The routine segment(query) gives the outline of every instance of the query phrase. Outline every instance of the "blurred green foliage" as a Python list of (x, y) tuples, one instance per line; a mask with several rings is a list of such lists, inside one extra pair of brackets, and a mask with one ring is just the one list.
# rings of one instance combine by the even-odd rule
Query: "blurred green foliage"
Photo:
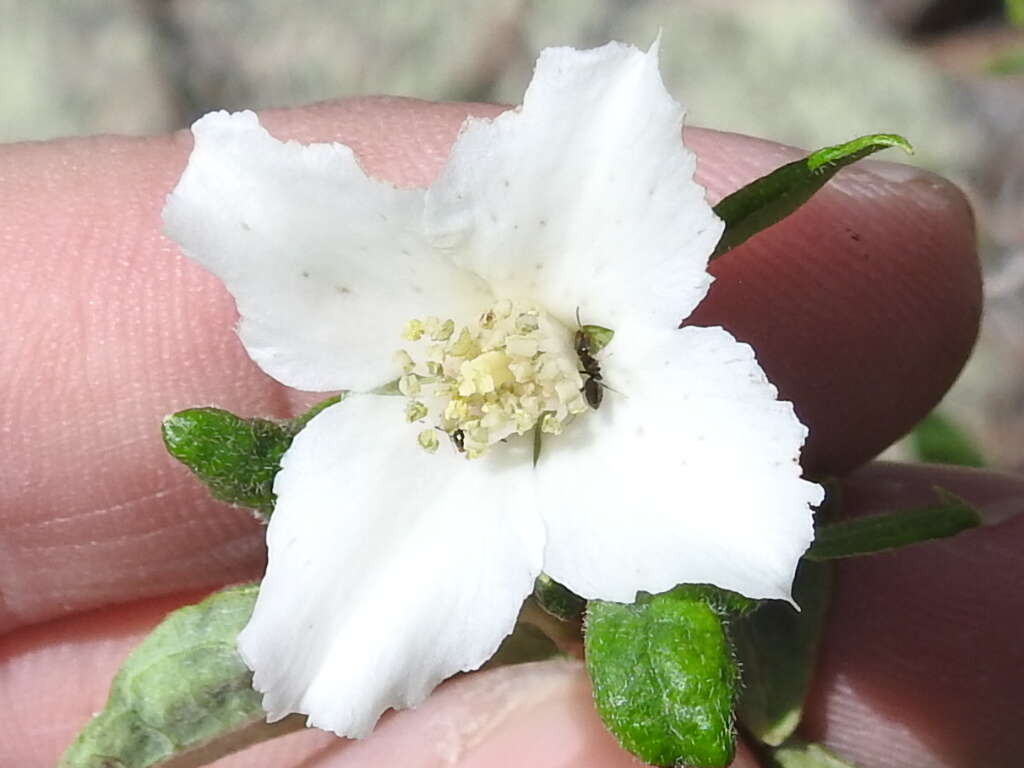
[(954, 422), (937, 411), (933, 411), (915, 427), (910, 436), (912, 449), (917, 459), (923, 462), (978, 467), (985, 466), (985, 459), (970, 437)]

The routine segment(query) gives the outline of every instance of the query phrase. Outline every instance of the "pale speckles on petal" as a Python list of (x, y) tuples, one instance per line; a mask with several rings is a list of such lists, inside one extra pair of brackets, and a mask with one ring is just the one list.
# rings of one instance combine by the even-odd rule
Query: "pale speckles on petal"
[(221, 278), (235, 299), (241, 316), (239, 333), (251, 357), (268, 373), (287, 385), (306, 390), (370, 389), (394, 377), (389, 358), (405, 320), (414, 315), (447, 312), (472, 317), (490, 297), (481, 281), (432, 251), (421, 235), (424, 190), (403, 190), (365, 176), (349, 148), (338, 144), (303, 145), (275, 140), (260, 126), (254, 113), (211, 113), (193, 126), (195, 146), (187, 168), (164, 210), (165, 232), (180, 244), (184, 252)]
[(405, 423), (402, 398), (355, 395), (317, 415), (295, 440), (274, 483), (279, 499), (268, 529), (269, 565), (252, 619), (239, 638), (239, 651), (254, 672), (254, 686), (264, 693), (264, 707), (274, 720), (291, 712), (309, 713), (311, 724), (346, 736), (365, 737), (384, 710), (417, 705), (441, 681), (460, 671), (473, 670), (489, 658), (514, 625), (520, 607), (540, 569), (544, 535), (533, 498), (527, 443), (469, 463), (447, 445), (430, 455), (416, 444), (417, 425)]
[(812, 538), (811, 506), (822, 501), (822, 488), (801, 479), (798, 455), (806, 434), (789, 403), (779, 401), (747, 345), (741, 344), (720, 328), (688, 328), (664, 331), (629, 326), (618, 329), (603, 366), (605, 382), (616, 391), (606, 391), (602, 409), (575, 423), (541, 457), (538, 467), (538, 495), (548, 532), (544, 571), (584, 597), (630, 602), (638, 590), (659, 592), (681, 583), (709, 583), (753, 597), (787, 599), (796, 564)]
[[(270, 562), (251, 621), (238, 640), (271, 719), (307, 712), (311, 724), (347, 736), (366, 736), (384, 710), (417, 705), (442, 679), (485, 662), (511, 627), (540, 567), (584, 597), (631, 601), (638, 590), (657, 592), (685, 582), (707, 582), (754, 597), (788, 597), (793, 571), (811, 536), (810, 506), (821, 499), (821, 489), (800, 479), (797, 459), (806, 431), (762, 374), (750, 350), (720, 329), (674, 328), (704, 296), (711, 281), (705, 265), (722, 229), (693, 178), (696, 159), (681, 143), (682, 108), (664, 91), (655, 54), (615, 43), (590, 51), (551, 48), (542, 54), (522, 108), (489, 121), (468, 120), (437, 183), (429, 190), (402, 190), (366, 177), (347, 146), (280, 143), (265, 133), (252, 113), (209, 115), (195, 125), (196, 149), (164, 212), (166, 231), (195, 259), (219, 276), (238, 301), (241, 339), (258, 365), (286, 384), (305, 389), (369, 389), (410, 371), (408, 355), (395, 359), (407, 321), (437, 315), (461, 327), (498, 299), (533, 302), (562, 329), (563, 357), (575, 379), (561, 387), (584, 410), (547, 442), (534, 472), (531, 441), (481, 408), (480, 426), (495, 449), (471, 462), (458, 452), (462, 421), (452, 425), (453, 445), (421, 420), (425, 403), (356, 395), (320, 413), (295, 440), (274, 483), (279, 501), (268, 531)], [(601, 355), (605, 403), (587, 412), (571, 345), (577, 310), (581, 321), (615, 329), (615, 341)], [(520, 339), (503, 353), (520, 359), (466, 361), (484, 393), (505, 373), (525, 384), (536, 350)]]
[(452, 151), (449, 162), (427, 196), (427, 227), (434, 244), (450, 253), (453, 260), (489, 280), (498, 295), (530, 297), (568, 326), (572, 324), (574, 308), (581, 307), (591, 321), (614, 327), (629, 318), (645, 320), (671, 328), (694, 309), (711, 283), (705, 267), (722, 229), (693, 178), (695, 158), (681, 141), (682, 108), (666, 93), (657, 69), (657, 55), (615, 42), (595, 50), (547, 49), (541, 55), (522, 107), (491, 120), (468, 120)]

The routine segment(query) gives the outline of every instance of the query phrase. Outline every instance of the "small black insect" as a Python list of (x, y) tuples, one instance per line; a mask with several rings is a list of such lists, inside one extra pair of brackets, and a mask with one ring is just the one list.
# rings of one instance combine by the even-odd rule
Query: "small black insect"
[(603, 391), (605, 386), (599, 363), (593, 356), (591, 349), (590, 338), (584, 330), (579, 318), (579, 311), (577, 307), (577, 322), (579, 327), (574, 336), (574, 347), (582, 368), (580, 372), (586, 375), (582, 390), (587, 403), (594, 410), (599, 408), (603, 400)]
[(465, 447), (464, 443), (465, 437), (464, 431), (460, 428), (450, 433), (451, 442), (459, 453), (465, 453)]
[(584, 382), (582, 390), (585, 399), (590, 407), (595, 410), (599, 408), (603, 400), (603, 394), (605, 385), (597, 378), (593, 377), (589, 377)]

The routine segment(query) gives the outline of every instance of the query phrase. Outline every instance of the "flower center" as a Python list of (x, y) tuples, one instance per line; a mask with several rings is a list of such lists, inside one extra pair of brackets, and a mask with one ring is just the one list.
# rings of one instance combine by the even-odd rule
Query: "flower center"
[(493, 444), (538, 428), (542, 433), (559, 434), (572, 418), (588, 409), (578, 357), (573, 346), (573, 334), (533, 304), (499, 300), (473, 323), (457, 329), (453, 321), (434, 318), (409, 320), (404, 329), (403, 338), (420, 346), (419, 355), (400, 349), (394, 357), (402, 372), (397, 388), (407, 399), (406, 421), (433, 424), (418, 434), (418, 442), (426, 451), (437, 451), (440, 433), (447, 433), (455, 449), (472, 459), (483, 455)]

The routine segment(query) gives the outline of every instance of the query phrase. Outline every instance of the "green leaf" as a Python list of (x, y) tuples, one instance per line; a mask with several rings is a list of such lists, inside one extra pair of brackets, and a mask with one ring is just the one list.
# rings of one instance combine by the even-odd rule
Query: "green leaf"
[(649, 764), (660, 766), (690, 765), (698, 768), (725, 766), (731, 762), (736, 745), (731, 714), (739, 676), (720, 614), (702, 599), (682, 589), (654, 596), (643, 596), (631, 605), (591, 600), (587, 610), (585, 644), (587, 666), (593, 686), (596, 707), (607, 727), (624, 748)]
[(1005, 0), (1005, 4), (1007, 19), (1015, 26), (1024, 27), (1024, 0)]
[(738, 593), (707, 584), (687, 584), (679, 586), (672, 590), (672, 594), (678, 597), (686, 597), (704, 602), (721, 617), (727, 620), (737, 616), (745, 615), (759, 606), (762, 602), (744, 596)]
[(586, 608), (586, 601), (542, 572), (535, 581), (533, 596), (542, 609), (553, 616), (564, 621), (575, 621), (581, 618)]
[(970, 439), (954, 422), (934, 410), (920, 422), (911, 433), (911, 444), (918, 459), (925, 462), (980, 467), (984, 466), (985, 462), (979, 450)]
[(986, 67), (988, 72), (995, 75), (1010, 76), (1015, 76), (1024, 74), (1024, 50), (1013, 50), (998, 56), (988, 63)]
[(880, 150), (892, 147), (899, 147), (909, 153), (913, 152), (911, 145), (903, 137), (893, 134), (874, 134), (861, 137), (843, 144), (824, 148), (799, 160), (785, 165), (747, 185), (723, 199), (715, 206), (714, 211), (726, 224), (725, 230), (711, 258), (716, 258), (741, 244), (759, 232), (777, 223), (794, 212), (805, 203), (841, 169)]
[(778, 746), (791, 736), (801, 719), (805, 699), (816, 663), (831, 589), (832, 563), (804, 562), (799, 565), (793, 589), (794, 600), (801, 607), (799, 612), (790, 605), (777, 601), (767, 601), (750, 615), (731, 624), (730, 629), (742, 673), (742, 687), (737, 708), (738, 717), (752, 737), (770, 746)]
[(170, 454), (190, 468), (207, 486), (214, 498), (236, 505), (252, 508), (263, 520), (270, 517), (276, 500), (272, 488), (274, 478), (280, 468), (280, 460), (295, 436), (312, 418), (325, 408), (340, 401), (341, 396), (326, 399), (295, 419), (283, 421), (243, 418), (221, 409), (209, 407), (187, 409), (165, 417), (162, 426), (163, 441)]
[(857, 768), (854, 764), (841, 759), (825, 748), (818, 744), (795, 741), (785, 745), (774, 751), (772, 757), (776, 768)]
[(978, 513), (962, 499), (940, 488), (934, 488), (940, 503), (900, 511), (858, 517), (818, 528), (812, 545), (803, 557), (809, 560), (825, 560), (871, 554), (896, 549), (930, 540), (948, 537), (981, 525), (982, 521)]
[(173, 758), (175, 767), (204, 765), (223, 754), (303, 725), (301, 718), (266, 726), (259, 696), (252, 688), (252, 676), (235, 651), (235, 638), (250, 617), (259, 587), (247, 585), (217, 592), (200, 603), (174, 611), (127, 657), (114, 679), (105, 708), (86, 725), (62, 757), (58, 768), (145, 768), (162, 765)]

